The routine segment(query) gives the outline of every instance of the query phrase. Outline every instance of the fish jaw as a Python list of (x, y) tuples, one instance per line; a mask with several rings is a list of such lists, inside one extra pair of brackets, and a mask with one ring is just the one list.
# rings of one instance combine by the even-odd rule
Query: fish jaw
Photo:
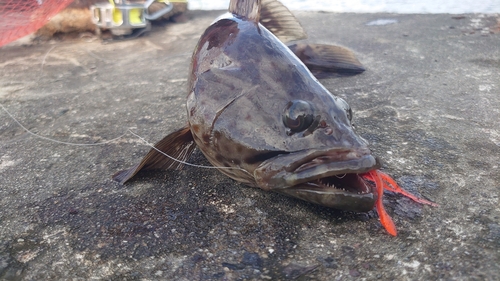
[(362, 212), (373, 209), (378, 197), (378, 191), (366, 180), (358, 175), (381, 167), (378, 159), (371, 155), (367, 148), (359, 148), (357, 149), (338, 149), (322, 150), (312, 149), (298, 152), (279, 155), (263, 162), (254, 172), (254, 177), (257, 185), (262, 189), (281, 193), (324, 206), (337, 209)]

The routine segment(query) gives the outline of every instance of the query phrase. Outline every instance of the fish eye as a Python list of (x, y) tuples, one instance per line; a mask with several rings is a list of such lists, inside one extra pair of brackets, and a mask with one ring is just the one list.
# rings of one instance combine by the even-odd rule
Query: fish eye
[(307, 129), (312, 125), (315, 120), (314, 115), (314, 110), (312, 105), (308, 102), (301, 100), (295, 100), (288, 103), (285, 109), (282, 117), (283, 123), (290, 131), (294, 133), (301, 132)]

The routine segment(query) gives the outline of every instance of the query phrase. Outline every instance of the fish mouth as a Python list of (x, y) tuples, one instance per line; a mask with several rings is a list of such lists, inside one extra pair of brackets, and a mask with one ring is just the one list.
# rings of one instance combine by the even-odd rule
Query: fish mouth
[(254, 176), (258, 185), (263, 189), (274, 191), (332, 208), (356, 211), (369, 211), (373, 208), (377, 199), (377, 192), (371, 183), (362, 178), (362, 174), (380, 167), (380, 161), (370, 153), (369, 149), (364, 148), (353, 150), (340, 149), (326, 150), (311, 150), (279, 155), (263, 162), (254, 172)]

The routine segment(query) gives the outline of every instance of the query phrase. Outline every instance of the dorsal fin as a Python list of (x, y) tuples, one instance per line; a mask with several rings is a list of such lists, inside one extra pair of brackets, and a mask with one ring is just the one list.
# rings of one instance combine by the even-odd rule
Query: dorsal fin
[(231, 0), (229, 6), (229, 12), (238, 16), (246, 18), (256, 23), (259, 22), (260, 12), (260, 4), (261, 0)]
[(280, 2), (276, 0), (261, 0), (260, 23), (264, 26), (283, 42), (287, 43), (286, 42), (308, 38), (304, 30), (299, 22), (291, 12)]

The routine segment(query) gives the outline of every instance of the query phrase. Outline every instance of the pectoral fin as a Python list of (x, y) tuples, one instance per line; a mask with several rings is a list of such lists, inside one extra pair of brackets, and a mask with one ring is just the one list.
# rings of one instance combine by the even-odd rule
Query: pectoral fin
[(306, 44), (302, 43), (288, 46), (294, 54), (308, 67), (311, 72), (317, 76), (340, 75), (353, 75), (361, 73), (366, 70), (355, 56), (353, 52), (343, 47), (331, 45), (317, 44)]
[[(117, 172), (112, 178), (122, 184), (126, 182), (136, 175), (140, 170), (169, 169), (178, 169), (184, 165), (178, 161), (171, 159), (173, 158), (183, 161), (186, 161), (192, 153), (196, 145), (194, 141), (189, 127), (185, 127), (168, 135), (158, 142), (154, 146), (141, 161), (141, 162), (126, 170)], [(160, 151), (172, 157), (170, 158), (159, 152)]]

